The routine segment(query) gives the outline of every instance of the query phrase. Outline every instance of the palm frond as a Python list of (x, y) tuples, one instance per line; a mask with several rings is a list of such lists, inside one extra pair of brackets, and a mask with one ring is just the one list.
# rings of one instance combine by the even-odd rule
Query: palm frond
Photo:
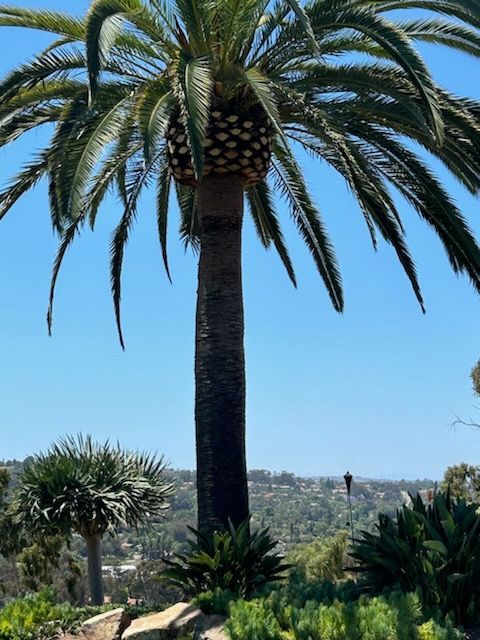
[(186, 29), (189, 44), (193, 49), (194, 56), (203, 56), (208, 53), (209, 47), (209, 35), (212, 19), (212, 14), (215, 6), (213, 0), (174, 0), (176, 9), (179, 17)]
[(24, 27), (49, 32), (68, 37), (74, 40), (82, 41), (85, 33), (84, 25), (84, 21), (67, 14), (48, 10), (36, 10), (10, 6), (6, 5), (0, 5), (0, 26)]
[(277, 102), (270, 86), (269, 80), (257, 70), (253, 68), (245, 71), (246, 80), (252, 91), (262, 106), (265, 112), (272, 122), (278, 135), (282, 137), (284, 136), (283, 125), (279, 112)]
[(70, 223), (69, 226), (61, 231), (61, 239), (58, 247), (53, 266), (50, 284), (49, 301), (47, 312), (47, 322), (48, 332), (50, 336), (52, 335), (53, 319), (53, 311), (56, 287), (60, 270), (64, 259), (68, 249), (74, 240), (76, 235), (84, 221), (83, 215)]
[(22, 65), (18, 69), (7, 75), (5, 79), (0, 83), (0, 104), (4, 104), (24, 89), (34, 87), (49, 80), (65, 79), (71, 72), (80, 70), (85, 68), (85, 58), (80, 49), (73, 48), (69, 51), (59, 50), (51, 51), (34, 59), (32, 62)]
[(292, 283), (296, 288), (297, 282), (293, 266), (286, 246), (284, 240), (279, 221), (274, 209), (272, 194), (267, 182), (263, 181), (247, 190), (247, 197), (249, 204), (252, 217), (254, 221), (257, 232), (264, 247), (268, 249), (272, 243), (273, 243)]
[(418, 19), (398, 23), (399, 28), (412, 40), (426, 42), (441, 45), (467, 53), (476, 57), (480, 57), (480, 36), (477, 30), (465, 25), (454, 22), (436, 19)]
[(198, 225), (198, 218), (196, 204), (196, 193), (194, 189), (176, 183), (176, 188), (177, 200), (180, 211), (181, 222), (180, 223), (180, 236), (186, 248), (190, 245), (194, 251), (199, 251), (200, 247)]
[(293, 218), (310, 251), (328, 292), (334, 308), (339, 312), (343, 310), (343, 294), (341, 280), (333, 250), (317, 211), (312, 202), (303, 181), (300, 170), (289, 149), (277, 140), (274, 151), (276, 160), (272, 163), (278, 188), (289, 204)]
[(96, 92), (98, 77), (108, 59), (109, 54), (115, 43), (125, 20), (131, 13), (142, 9), (143, 5), (141, 0), (95, 0), (90, 7), (86, 23), (86, 47), (89, 78), (92, 94)]
[(49, 166), (49, 155), (48, 151), (41, 152), (37, 159), (27, 164), (8, 187), (0, 193), (0, 220), (4, 217), (15, 203), (26, 193), (39, 182), (42, 177), (46, 174)]
[(125, 98), (116, 104), (101, 118), (86, 142), (82, 146), (72, 179), (69, 197), (69, 217), (75, 219), (79, 216), (90, 179), (95, 167), (106, 147), (120, 137), (128, 117), (128, 106), (129, 98)]
[(167, 233), (168, 213), (171, 178), (169, 162), (165, 156), (159, 171), (157, 185), (157, 225), (163, 260), (168, 279), (172, 281), (168, 262), (167, 243)]
[(160, 80), (148, 84), (145, 90), (139, 99), (138, 108), (138, 118), (140, 127), (143, 134), (144, 140), (145, 155), (148, 159), (154, 153), (157, 145), (164, 137), (167, 131), (168, 125), (175, 108), (175, 103), (173, 95), (164, 81)]
[(174, 91), (179, 102), (181, 113), (185, 127), (193, 165), (197, 178), (201, 179), (203, 174), (204, 154), (204, 149), (203, 145), (210, 116), (210, 107), (212, 99), (213, 83), (211, 64), (209, 58), (205, 57), (188, 59), (185, 55), (181, 54), (175, 81)]
[(161, 153), (146, 164), (142, 160), (135, 164), (129, 173), (127, 190), (128, 200), (119, 223), (113, 233), (110, 249), (110, 265), (111, 285), (117, 329), (119, 339), (122, 349), (125, 349), (121, 318), (121, 282), (122, 270), (125, 247), (128, 240), (131, 228), (136, 218), (138, 199), (141, 192), (151, 179), (160, 158)]
[(325, 13), (319, 13), (313, 22), (315, 33), (328, 29), (346, 28), (361, 32), (380, 45), (408, 75), (421, 96), (428, 111), (430, 125), (438, 140), (443, 140), (443, 123), (437, 99), (436, 88), (425, 64), (410, 43), (406, 35), (390, 21), (386, 21), (378, 15), (371, 11), (347, 8), (343, 11), (338, 11), (333, 14)]
[(310, 18), (298, 0), (285, 0), (286, 4), (288, 4), (291, 9), (294, 13), (301, 27), (304, 31), (307, 36), (313, 52), (318, 54), (318, 46), (317, 42)]

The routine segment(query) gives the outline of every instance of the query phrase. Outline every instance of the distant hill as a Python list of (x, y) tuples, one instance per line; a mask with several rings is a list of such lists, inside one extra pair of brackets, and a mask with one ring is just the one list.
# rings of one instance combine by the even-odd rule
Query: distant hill
[[(279, 540), (284, 549), (301, 542), (305, 542), (349, 528), (346, 490), (343, 478), (322, 477), (312, 478), (302, 478), (288, 472), (274, 473), (262, 469), (249, 471), (250, 506), (254, 526), (269, 527), (273, 536)], [(176, 491), (171, 507), (162, 523), (157, 524), (152, 532), (125, 530), (114, 539), (105, 539), (106, 563), (115, 564), (146, 559), (154, 560), (184, 548), (188, 533), (186, 525), (195, 525), (196, 516), (195, 493), (195, 473), (190, 470), (173, 470), (172, 474), (176, 485)], [(429, 480), (405, 481), (358, 480), (354, 478), (352, 489), (353, 521), (356, 530), (371, 529), (380, 511), (392, 513), (408, 499), (409, 494), (434, 488), (434, 482)], [(26, 461), (5, 460), (0, 462), (0, 466), (8, 468), (14, 486)], [(79, 552), (83, 553), (83, 545), (78, 545)]]

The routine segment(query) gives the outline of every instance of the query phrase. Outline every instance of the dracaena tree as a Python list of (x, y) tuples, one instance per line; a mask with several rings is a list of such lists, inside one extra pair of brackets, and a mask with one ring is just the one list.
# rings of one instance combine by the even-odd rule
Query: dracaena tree
[(440, 237), (454, 271), (467, 274), (476, 289), (480, 289), (480, 251), (468, 225), (419, 148), (436, 157), (474, 195), (480, 190), (480, 106), (471, 98), (454, 96), (435, 83), (415, 43), (432, 42), (477, 57), (480, 53), (480, 0), (115, 0), (94, 0), (84, 17), (0, 6), (0, 25), (40, 29), (56, 34), (50, 47), (9, 74), (0, 86), (0, 140), (3, 145), (42, 125), (50, 127), (50, 142), (0, 195), (0, 216), (43, 177), (48, 181), (51, 218), (61, 240), (54, 265), (48, 322), (51, 327), (53, 296), (60, 266), (70, 244), (85, 224), (93, 228), (103, 200), (110, 188), (118, 194), (124, 208), (111, 241), (111, 283), (119, 336), (123, 345), (120, 318), (121, 272), (125, 246), (133, 228), (141, 191), (151, 185), (156, 190), (158, 233), (167, 275), (167, 216), (173, 190), (180, 210), (180, 236), (199, 253), (195, 372), (199, 529), (207, 532), (246, 520), (248, 513), (245, 449), (245, 385), (241, 259), (241, 231), (245, 200), (263, 246), (276, 249), (294, 285), (295, 274), (281, 230), (276, 196), (283, 197), (318, 269), (335, 309), (341, 312), (344, 304), (339, 269), (320, 214), (311, 198), (295, 153), (302, 149), (338, 170), (355, 196), (375, 247), (378, 235), (393, 247), (423, 309), (423, 300), (391, 187), (395, 188)]
[(106, 534), (114, 535), (122, 526), (148, 525), (160, 517), (167, 506), (172, 488), (162, 459), (148, 454), (125, 450), (107, 443), (95, 443), (90, 436), (79, 438), (66, 438), (53, 445), (46, 453), (35, 456), (22, 473), (11, 507), (15, 522), (31, 535), (43, 536), (70, 536), (75, 533), (81, 536), (86, 543), (90, 593), (93, 604), (104, 604), (102, 573), (101, 542)]

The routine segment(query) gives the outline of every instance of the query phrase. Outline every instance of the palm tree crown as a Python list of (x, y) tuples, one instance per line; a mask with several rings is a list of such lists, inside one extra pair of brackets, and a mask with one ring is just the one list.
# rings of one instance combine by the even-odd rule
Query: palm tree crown
[[(414, 45), (415, 41), (432, 42), (480, 56), (480, 0), (310, 0), (302, 5), (295, 0), (94, 0), (85, 18), (0, 5), (0, 25), (34, 28), (54, 33), (58, 38), (34, 59), (12, 72), (0, 85), (0, 145), (4, 145), (39, 125), (54, 124), (51, 141), (0, 195), (0, 218), (44, 175), (48, 180), (52, 224), (61, 237), (53, 273), (48, 321), (51, 326), (53, 297), (58, 272), (68, 246), (87, 222), (93, 229), (99, 208), (108, 190), (115, 189), (125, 207), (111, 242), (111, 282), (120, 337), (121, 270), (125, 246), (135, 220), (139, 195), (145, 186), (156, 184), (158, 231), (167, 274), (167, 217), (170, 189), (174, 183), (181, 214), (181, 238), (194, 247), (198, 246), (197, 186), (208, 173), (243, 175), (250, 210), (262, 244), (276, 248), (293, 283), (296, 277), (280, 228), (271, 186), (286, 199), (295, 222), (312, 255), (335, 308), (340, 311), (344, 303), (338, 266), (321, 218), (310, 196), (293, 151), (301, 147), (315, 158), (325, 160), (343, 176), (357, 199), (375, 246), (378, 233), (393, 246), (423, 309), (423, 301), (413, 262), (406, 247), (401, 219), (388, 187), (394, 186), (439, 235), (454, 271), (467, 273), (476, 289), (480, 290), (480, 250), (459, 210), (422, 157), (406, 140), (413, 141), (441, 160), (451, 173), (474, 195), (480, 190), (480, 105), (473, 100), (451, 95), (434, 82)], [(248, 139), (254, 125), (250, 161), (238, 162), (240, 140)], [(212, 156), (212, 140), (219, 159)], [(215, 128), (215, 118), (226, 131)], [(414, 9), (426, 10), (420, 18)], [(403, 16), (392, 10), (405, 9)]]

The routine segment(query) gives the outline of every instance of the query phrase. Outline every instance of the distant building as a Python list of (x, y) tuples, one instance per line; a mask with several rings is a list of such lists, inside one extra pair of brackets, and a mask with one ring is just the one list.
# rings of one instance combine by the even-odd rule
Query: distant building
[(108, 577), (115, 578), (129, 574), (137, 573), (137, 567), (133, 564), (122, 564), (120, 565), (102, 565), (102, 574)]

